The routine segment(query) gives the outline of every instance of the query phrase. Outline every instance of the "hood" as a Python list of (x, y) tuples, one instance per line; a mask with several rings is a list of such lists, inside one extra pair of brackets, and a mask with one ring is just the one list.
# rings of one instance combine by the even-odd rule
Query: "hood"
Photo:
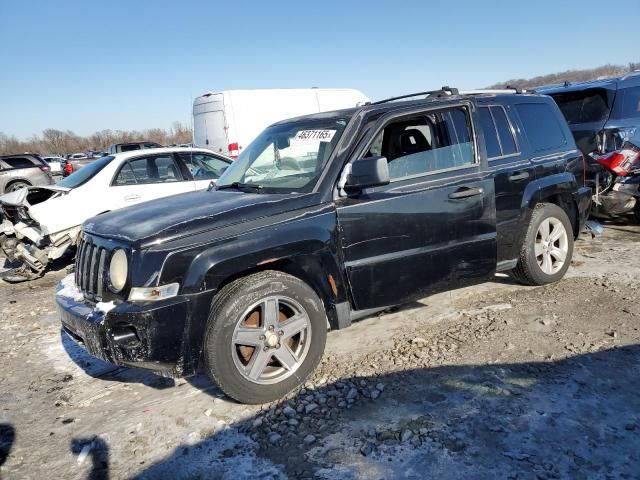
[(83, 226), (85, 232), (108, 238), (141, 244), (147, 244), (158, 240), (167, 241), (237, 223), (246, 222), (262, 217), (274, 215), (310, 206), (318, 203), (318, 194), (267, 194), (247, 193), (230, 190), (201, 190), (199, 191), (162, 198), (108, 213), (87, 220)]

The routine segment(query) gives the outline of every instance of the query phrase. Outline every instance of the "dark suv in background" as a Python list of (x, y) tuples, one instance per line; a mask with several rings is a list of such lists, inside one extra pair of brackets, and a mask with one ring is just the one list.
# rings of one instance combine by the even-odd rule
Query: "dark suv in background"
[[(273, 401), (302, 384), (319, 363), (325, 347), (327, 327), (342, 328), (367, 313), (491, 279), (497, 271), (508, 272), (525, 284), (540, 285), (560, 280), (570, 266), (574, 240), (584, 224), (591, 200), (591, 189), (581, 186), (584, 164), (565, 120), (551, 97), (510, 92), (466, 92), (445, 88), (348, 109), (289, 119), (270, 126), (250, 144), (210, 189), (149, 202), (93, 218), (85, 222), (78, 248), (75, 276), (61, 282), (56, 298), (64, 331), (94, 355), (116, 364), (151, 369), (168, 376), (193, 375), (200, 367), (232, 398), (252, 404)], [(427, 99), (401, 101), (421, 96)]]
[(20, 154), (18, 155), (12, 155), (0, 156), (0, 194), (14, 191), (26, 187), (31, 186), (50, 185), (55, 183), (50, 171), (49, 165), (40, 157), (34, 154)]
[(640, 149), (640, 72), (634, 72), (622, 77), (576, 83), (537, 88), (536, 92), (551, 96), (559, 106), (569, 125), (579, 149), (584, 153), (587, 166), (587, 177), (592, 186), (597, 173), (602, 172), (602, 167), (591, 158), (591, 154), (604, 154), (619, 150), (626, 140)]

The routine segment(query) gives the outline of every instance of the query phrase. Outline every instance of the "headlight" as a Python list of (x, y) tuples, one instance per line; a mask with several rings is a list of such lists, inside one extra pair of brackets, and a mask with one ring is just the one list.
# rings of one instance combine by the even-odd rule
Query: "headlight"
[(117, 249), (112, 256), (109, 268), (109, 277), (111, 289), (116, 293), (120, 292), (125, 287), (128, 273), (128, 259), (125, 251), (121, 249)]

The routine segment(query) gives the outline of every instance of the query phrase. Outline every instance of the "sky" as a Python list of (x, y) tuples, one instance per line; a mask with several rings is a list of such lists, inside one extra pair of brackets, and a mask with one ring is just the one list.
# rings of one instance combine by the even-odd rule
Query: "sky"
[[(604, 3), (587, 0), (523, 2), (394, 0), (236, 1), (50, 0), (0, 0), (0, 132), (24, 139), (50, 127), (86, 135), (102, 129), (122, 130), (170, 127), (173, 121), (190, 122), (192, 99), (208, 91), (261, 88), (355, 87), (374, 99), (442, 87), (475, 88), (514, 78), (523, 78), (566, 70), (640, 61), (639, 40), (630, 40), (629, 30), (606, 22), (640, 17), (639, 0), (616, 0), (614, 16)], [(622, 33), (618, 42), (612, 32)]]

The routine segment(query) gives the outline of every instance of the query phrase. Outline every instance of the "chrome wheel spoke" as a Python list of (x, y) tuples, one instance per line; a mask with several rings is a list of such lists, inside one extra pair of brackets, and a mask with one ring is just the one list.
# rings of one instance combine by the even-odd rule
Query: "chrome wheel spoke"
[(552, 273), (553, 268), (551, 256), (547, 251), (543, 255), (542, 269), (544, 272), (549, 274)]
[(549, 237), (550, 228), (550, 224), (549, 219), (545, 219), (540, 225), (538, 232), (542, 238), (543, 242), (544, 241)]
[(264, 333), (262, 329), (258, 328), (240, 328), (236, 330), (234, 337), (234, 343), (238, 345), (261, 346), (263, 342), (264, 337)]
[(560, 262), (564, 262), (566, 258), (567, 252), (559, 248), (552, 248), (549, 253), (550, 255)]
[(271, 327), (275, 328), (278, 323), (279, 310), (278, 299), (274, 297), (266, 299), (262, 306), (263, 316), (263, 327), (267, 329)]
[(564, 228), (560, 225), (554, 225), (553, 229), (550, 235), (550, 239), (552, 242), (556, 242), (558, 240), (562, 238), (565, 233), (565, 232)]
[(544, 247), (542, 243), (540, 242), (536, 242), (534, 248), (535, 256), (538, 257), (544, 254)]
[(299, 333), (305, 329), (308, 325), (306, 316), (300, 314), (286, 320), (286, 321), (280, 324), (279, 328), (283, 333), (282, 338), (287, 339)]
[(290, 349), (288, 345), (284, 344), (279, 348), (273, 352), (276, 359), (280, 362), (283, 367), (289, 371), (294, 371), (298, 363), (298, 360), (295, 355)]
[(247, 367), (247, 375), (250, 379), (254, 380), (258, 380), (263, 373), (265, 369), (271, 358), (272, 354), (270, 351), (265, 351), (261, 348), (256, 348), (249, 363)]

